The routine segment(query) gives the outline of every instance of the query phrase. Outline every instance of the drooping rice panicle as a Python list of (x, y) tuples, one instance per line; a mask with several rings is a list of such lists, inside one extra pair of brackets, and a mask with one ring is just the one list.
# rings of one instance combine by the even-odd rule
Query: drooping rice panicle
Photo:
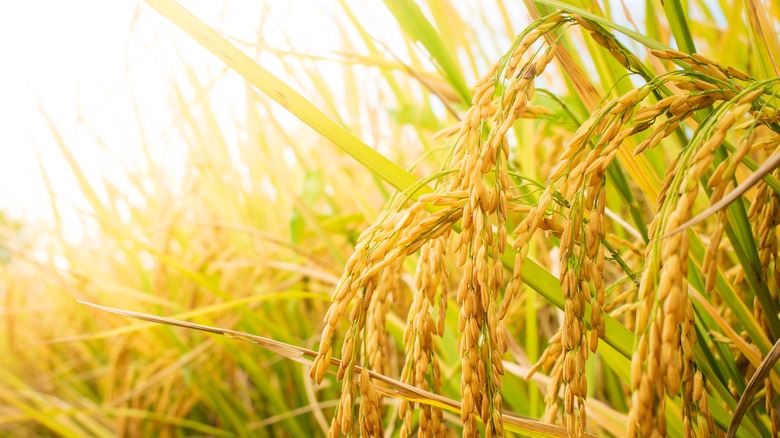
[[(440, 192), (424, 195), (407, 207), (385, 216), (361, 235), (333, 297), (333, 303), (327, 313), (319, 353), (311, 372), (313, 378), (320, 382), (328, 365), (333, 337), (338, 320), (353, 306), (349, 318), (351, 325), (342, 348), (342, 364), (338, 374), (348, 395), (341, 395), (344, 407), (355, 398), (346, 390), (351, 387), (349, 365), (359, 353), (364, 327), (368, 326), (369, 361), (380, 353), (377, 331), (382, 325), (371, 311), (384, 308), (380, 290), (385, 281), (383, 271), (408, 255), (422, 249), (419, 275), (431, 276), (431, 269), (441, 270), (441, 260), (428, 267), (426, 259), (440, 260), (441, 255), (432, 255), (446, 248), (446, 240), (436, 243), (438, 238), (448, 235), (450, 227), (461, 218), (461, 232), (454, 240), (454, 253), (462, 273), (456, 296), (460, 309), (459, 325), (462, 368), (461, 390), (462, 400), (461, 418), (464, 424), (464, 436), (476, 436), (478, 419), (485, 424), (487, 436), (503, 436), (501, 386), (503, 371), (502, 357), (507, 347), (505, 333), (499, 326), (498, 294), (504, 284), (504, 274), (500, 256), (504, 252), (507, 239), (508, 192), (512, 185), (506, 169), (509, 153), (506, 137), (517, 118), (547, 113), (527, 106), (533, 96), (535, 79), (553, 59), (556, 45), (552, 45), (532, 60), (521, 63), (521, 59), (539, 37), (564, 24), (564, 15), (556, 14), (538, 23), (538, 28), (523, 35), (511, 52), (477, 82), (471, 107), (457, 129), (442, 135), (457, 134), (452, 163), (459, 173)], [(440, 320), (434, 327), (430, 311), (436, 290), (443, 286), (419, 279), (406, 330), (407, 358), (403, 379), (425, 389), (429, 388), (428, 378), (439, 375), (438, 367), (432, 357), (432, 334), (441, 334), (444, 306), (439, 304)], [(422, 409), (419, 433), (442, 433), (441, 411), (425, 405)], [(403, 402), (400, 413), (403, 420), (401, 434), (411, 433), (411, 403)], [(340, 406), (337, 415), (341, 432), (347, 433), (349, 424), (344, 416), (348, 409)], [(498, 81), (508, 81), (506, 88), (496, 96)], [(503, 305), (508, 306), (515, 294), (506, 293)], [(423, 211), (427, 205), (441, 207), (431, 212)], [(536, 227), (543, 218), (543, 211), (535, 217)], [(366, 325), (365, 318), (374, 319)]]
[[(644, 303), (638, 310), (637, 331), (640, 337), (639, 346), (632, 360), (632, 386), (634, 394), (630, 417), (629, 434), (667, 433), (664, 419), (656, 414), (662, 412), (666, 394), (676, 395), (682, 388), (684, 425), (688, 434), (694, 426), (701, 432), (706, 432), (712, 425), (709, 415), (691, 395), (690, 387), (694, 371), (693, 347), (696, 343), (692, 309), (688, 294), (687, 274), (688, 268), (688, 237), (686, 233), (669, 233), (690, 218), (699, 188), (699, 181), (712, 165), (715, 151), (723, 142), (736, 121), (746, 114), (761, 93), (750, 90), (735, 96), (723, 105), (706, 123), (672, 168), (668, 170), (659, 200), (660, 213), (651, 226), (651, 236), (662, 235), (667, 237), (648, 247), (648, 262), (645, 267), (640, 288), (640, 302)], [(714, 258), (714, 249), (709, 249), (704, 264), (707, 284), (713, 285), (717, 267)], [(733, 175), (727, 164), (720, 170), (716, 170), (711, 184), (719, 188), (722, 175)], [(750, 148), (750, 136), (738, 149), (735, 159), (737, 164)], [(695, 89), (708, 88), (697, 78), (693, 83)], [(715, 193), (716, 200), (722, 195), (723, 188)], [(711, 248), (716, 248), (720, 240), (714, 239)], [(720, 227), (726, 222), (724, 216), (719, 219)], [(681, 166), (687, 166), (687, 172), (680, 172)], [(663, 227), (663, 232), (656, 232), (659, 226)], [(654, 276), (656, 262), (658, 275)]]
[[(448, 234), (428, 242), (421, 248), (415, 280), (416, 289), (408, 316), (408, 320), (404, 334), (404, 343), (406, 347), (406, 360), (402, 374), (401, 380), (419, 388), (439, 393), (441, 389), (441, 379), (438, 361), (434, 353), (433, 337), (444, 335), (444, 317), (446, 310), (446, 298), (448, 294), (448, 279), (446, 261)], [(419, 435), (431, 437), (444, 435), (443, 413), (441, 408), (424, 405), (420, 406)], [(404, 399), (400, 406), (399, 414), (402, 420), (400, 435), (404, 437), (412, 434), (412, 412), (416, 405)], [(433, 311), (438, 306), (438, 320), (433, 318)]]

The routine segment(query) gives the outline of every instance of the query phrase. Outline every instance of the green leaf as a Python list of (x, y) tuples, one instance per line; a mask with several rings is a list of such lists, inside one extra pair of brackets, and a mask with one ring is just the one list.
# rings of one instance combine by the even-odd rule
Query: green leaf
[(430, 55), (432, 60), (440, 72), (465, 102), (471, 102), (471, 95), (459, 67), (452, 55), (447, 49), (438, 32), (426, 18), (417, 4), (411, 0), (385, 0), (384, 2), (406, 34), (415, 41), (423, 45)]
[(667, 0), (662, 2), (671, 30), (680, 51), (690, 54), (696, 53), (696, 49), (690, 31), (685, 11), (679, 0)]

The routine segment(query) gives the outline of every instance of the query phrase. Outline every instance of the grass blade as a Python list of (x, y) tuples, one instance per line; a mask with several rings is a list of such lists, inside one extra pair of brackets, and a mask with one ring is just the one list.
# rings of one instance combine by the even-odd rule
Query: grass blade
[[(157, 316), (149, 314), (104, 306), (79, 300), (79, 303), (110, 313), (154, 323), (178, 327), (221, 335), (257, 345), (287, 359), (307, 365), (311, 365), (311, 360), (317, 356), (317, 352), (267, 338), (233, 330), (203, 325), (175, 319)], [(416, 402), (444, 408), (456, 413), (460, 413), (460, 403), (442, 396), (408, 385), (378, 373), (368, 370), (370, 377), (387, 385), (377, 389), (385, 395), (397, 397)], [(532, 437), (567, 437), (566, 428), (537, 421), (524, 419), (504, 414), (503, 418), (507, 429), (522, 433)], [(332, 367), (338, 367), (340, 361), (333, 357), (330, 363)], [(355, 365), (355, 373), (359, 374), (363, 369)], [(595, 438), (593, 434), (585, 434), (586, 437)]]

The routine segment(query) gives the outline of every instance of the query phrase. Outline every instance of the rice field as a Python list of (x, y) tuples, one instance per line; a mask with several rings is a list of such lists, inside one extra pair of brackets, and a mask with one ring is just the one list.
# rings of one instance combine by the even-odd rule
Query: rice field
[[(167, 142), (147, 137), (141, 107), (135, 101), (140, 162), (102, 180), (89, 174), (87, 159), (43, 108), (40, 113), (86, 207), (76, 209), (85, 227), (81, 239), (68, 237), (58, 181), (41, 161), (53, 223), (47, 226), (0, 214), (0, 437), (228, 436), (495, 437), (744, 437), (779, 436), (780, 260), (776, 235), (780, 216), (780, 4), (766, 0), (702, 0), (651, 2), (386, 0), (382, 2), (321, 1), (322, 21), (339, 35), (330, 50), (297, 50), (294, 39), (282, 46), (268, 45), (263, 29), (274, 28), (283, 36), (296, 22), (277, 22), (274, 7), (263, 3), (255, 41), (235, 36), (224, 18), (241, 11), (228, 7), (207, 19), (175, 0), (145, 0), (138, 10), (191, 40), (217, 67), (199, 71), (183, 55), (172, 61), (183, 74), (169, 83)], [(227, 99), (240, 107), (227, 115), (221, 102)]]

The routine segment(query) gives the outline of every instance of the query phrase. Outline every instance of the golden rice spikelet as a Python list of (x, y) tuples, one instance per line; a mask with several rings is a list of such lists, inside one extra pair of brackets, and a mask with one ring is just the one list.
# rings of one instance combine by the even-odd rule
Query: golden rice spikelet
[[(640, 334), (640, 346), (632, 360), (632, 381), (633, 401), (629, 417), (633, 423), (630, 428), (631, 432), (644, 436), (654, 431), (663, 432), (666, 426), (663, 409), (667, 390), (672, 395), (679, 393), (682, 374), (681, 326), (686, 320), (687, 298), (687, 234), (678, 233), (651, 248), (651, 252), (644, 270), (640, 290), (640, 304), (638, 312), (637, 330)], [(684, 219), (695, 197), (695, 189), (678, 199), (677, 207), (670, 213), (664, 224), (664, 230), (669, 231), (677, 227)], [(661, 267), (655, 293), (651, 293), (651, 273), (656, 259)], [(651, 255), (659, 249), (658, 255)], [(654, 307), (653, 302), (659, 303)]]
[[(493, 395), (499, 395), (500, 376), (485, 373), (486, 366), (491, 369), (491, 356), (504, 354), (496, 348), (495, 338), (498, 327), (491, 327), (489, 321), (496, 310), (494, 292), (489, 288), (494, 284), (495, 268), (488, 254), (492, 238), (488, 221), (492, 213), (487, 191), (482, 182), (483, 168), (483, 159), (495, 161), (497, 157), (483, 154), (478, 148), (468, 146), (461, 160), (461, 169), (466, 169), (464, 181), (469, 184), (470, 200), (466, 207), (470, 220), (464, 220), (461, 234), (457, 240), (456, 250), (463, 274), (458, 288), (457, 301), (460, 306), (459, 329), (461, 336), (460, 351), (463, 371), (461, 381), (462, 411), (461, 415), (464, 425), (464, 436), (474, 436), (478, 434), (476, 425), (478, 416), (496, 435), (503, 435), (500, 415), (497, 424), (493, 423), (492, 404)], [(498, 254), (497, 246), (493, 246), (494, 255)]]
[[(559, 395), (559, 391), (562, 380), (563, 361), (564, 355), (559, 354), (554, 357), (554, 362), (549, 374), (550, 378), (545, 397), (546, 409), (541, 421), (549, 423), (554, 423), (560, 409)], [(560, 342), (556, 343), (551, 342), (551, 346), (556, 344), (560, 346)], [(563, 404), (567, 404), (565, 400)]]
[[(402, 381), (422, 389), (438, 393), (441, 388), (441, 380), (433, 348), (433, 336), (443, 335), (447, 290), (446, 256), (447, 234), (425, 244), (421, 249), (415, 280), (416, 289), (404, 333), (404, 342), (406, 346), (406, 361), (402, 374)], [(444, 433), (443, 414), (441, 408), (422, 405), (419, 426), (421, 436), (440, 436)], [(401, 403), (400, 415), (403, 420), (400, 435), (404, 437), (412, 433), (412, 411), (415, 407), (404, 399)], [(437, 294), (439, 298), (438, 321), (434, 320), (432, 312), (437, 303)], [(429, 387), (429, 380), (433, 383), (433, 388)]]
[[(762, 181), (757, 184), (756, 195), (749, 212), (749, 217), (754, 226), (754, 232), (758, 248), (758, 252), (764, 277), (769, 280), (770, 273), (769, 266), (775, 266), (771, 272), (773, 276), (772, 281), (778, 282), (780, 278), (780, 257), (778, 257), (778, 246), (776, 230), (780, 222), (780, 199), (775, 191)], [(780, 176), (780, 170), (772, 173), (776, 178)]]
[[(717, 203), (732, 187), (731, 181), (735, 174), (737, 166), (750, 151), (754, 139), (753, 130), (752, 132), (744, 137), (736, 151), (720, 164), (713, 173), (708, 183), (709, 187), (713, 189), (710, 199), (711, 204)], [(713, 292), (717, 275), (717, 256), (720, 244), (725, 231), (727, 215), (725, 209), (717, 212), (715, 226), (712, 232), (702, 264), (702, 272), (705, 277), (705, 292)], [(765, 264), (761, 266), (769, 266)]]
[(498, 313), (499, 321), (505, 317), (510, 304), (512, 303), (519, 293), (522, 280), (521, 275), (525, 259), (528, 253), (528, 242), (537, 229), (544, 218), (546, 210), (551, 201), (554, 190), (553, 186), (548, 186), (541, 195), (536, 206), (531, 209), (531, 210), (514, 231), (516, 237), (514, 247), (517, 251), (512, 276), (505, 291), (505, 295)]
[(361, 438), (371, 438), (383, 436), (382, 427), (382, 419), (381, 398), (373, 386), (367, 370), (363, 368), (360, 374), (359, 385), (361, 397), (359, 412), (359, 416), (360, 434)]
[[(486, 97), (494, 95), (495, 83), (484, 78), (480, 82), (481, 88), (476, 90), (474, 104), (463, 121), (473, 128), (480, 127), (482, 122), (475, 122), (478, 116), (491, 115), (489, 123), (492, 127), (486, 139), (473, 135), (462, 136), (456, 146), (455, 160), (460, 170), (460, 175), (450, 188), (468, 190), (470, 200), (464, 207), (461, 235), (456, 240), (455, 250), (459, 266), (463, 273), (457, 292), (457, 301), (460, 306), (459, 329), (461, 336), (460, 348), (462, 365), (461, 388), (462, 404), (461, 417), (464, 424), (464, 437), (477, 435), (476, 419), (480, 418), (486, 425), (487, 436), (503, 436), (503, 426), (500, 413), (501, 400), (500, 392), (503, 369), (501, 357), (506, 349), (505, 333), (498, 326), (498, 307), (496, 302), (498, 291), (503, 286), (503, 268), (498, 258), (505, 248), (506, 236), (505, 223), (508, 210), (506, 192), (511, 185), (507, 174), (506, 161), (509, 153), (506, 135), (525, 108), (533, 93), (535, 76), (554, 58), (554, 44), (531, 64), (509, 61), (516, 71), (508, 77), (514, 78), (505, 91), (496, 111), (483, 111), (490, 102)], [(483, 178), (494, 174), (494, 187), (486, 187)], [(514, 296), (511, 290), (505, 294), (504, 303), (508, 304)], [(493, 236), (493, 223), (498, 233)]]
[[(754, 234), (757, 245), (764, 279), (777, 283), (780, 278), (780, 261), (778, 260), (777, 227), (780, 223), (780, 199), (775, 191), (771, 189), (766, 182), (760, 181), (756, 186), (756, 194), (749, 211), (749, 218), (754, 227)], [(780, 421), (774, 399), (776, 395), (776, 389), (769, 377), (765, 382), (765, 408), (771, 420), (771, 427), (773, 436), (777, 436), (780, 431)], [(754, 316), (765, 333), (771, 334), (768, 323), (757, 296), (754, 300)], [(776, 178), (780, 176), (780, 171), (776, 170), (771, 174)], [(770, 273), (770, 265), (775, 268)]]
[[(560, 249), (561, 283), (564, 300), (564, 318), (559, 331), (530, 373), (552, 366), (551, 377), (546, 398), (547, 407), (544, 421), (554, 421), (559, 407), (563, 408), (563, 419), (570, 436), (580, 436), (584, 434), (587, 421), (585, 402), (587, 387), (584, 371), (589, 351), (596, 351), (599, 338), (605, 335), (603, 311), (605, 294), (604, 275), (605, 258), (602, 241), (605, 237), (605, 213), (606, 207), (605, 174), (623, 141), (638, 131), (631, 127), (623, 129), (623, 125), (630, 122), (635, 109), (650, 92), (650, 87), (642, 87), (604, 104), (580, 127), (561, 156), (560, 165), (550, 178), (554, 180), (540, 199), (539, 207), (531, 211), (515, 232), (519, 238), (531, 229), (536, 219), (550, 201), (547, 197), (558, 187), (569, 203), (568, 215), (560, 232)], [(590, 340), (587, 336), (584, 314), (586, 303), (592, 304)], [(563, 385), (563, 399), (559, 403), (558, 394)], [(591, 142), (596, 143), (591, 150), (586, 147)], [(634, 363), (641, 365), (641, 358)]]
[[(640, 284), (636, 331), (639, 336), (639, 346), (632, 359), (631, 378), (632, 404), (629, 416), (629, 436), (644, 436), (656, 432), (663, 434), (666, 427), (663, 411), (666, 395), (681, 395), (684, 430), (686, 434), (714, 431), (714, 426), (695, 369), (693, 350), (696, 340), (693, 308), (688, 295), (687, 273), (688, 265), (688, 232), (671, 233), (690, 218), (699, 189), (699, 183), (712, 165), (715, 151), (721, 146), (736, 123), (746, 115), (761, 92), (750, 90), (737, 95), (720, 107), (699, 129), (690, 143), (666, 173), (658, 199), (659, 212), (650, 227), (650, 238), (653, 243), (649, 246)], [(711, 202), (717, 202), (728, 190), (738, 164), (752, 149), (753, 141), (749, 133), (743, 139), (736, 151), (716, 169), (709, 181), (713, 191)], [(725, 226), (726, 211), (719, 213), (713, 238), (706, 252), (702, 270), (705, 275), (705, 287), (712, 291), (717, 273), (716, 255)], [(703, 66), (708, 62), (706, 58), (696, 56), (687, 60), (700, 68), (726, 70), (716, 65)], [(701, 90), (712, 90), (711, 82), (696, 79), (689, 83)], [(700, 99), (692, 108), (702, 104)], [(687, 107), (681, 114), (689, 113)], [(665, 236), (661, 240), (654, 236)]]
[(328, 436), (331, 437), (338, 437), (339, 433), (347, 435), (352, 434), (353, 422), (353, 410), (355, 399), (355, 384), (353, 381), (352, 370), (350, 370), (350, 376), (343, 381), (340, 399), (333, 419), (331, 425)]
[(385, 374), (387, 361), (389, 357), (388, 335), (386, 325), (387, 314), (389, 313), (389, 302), (393, 294), (400, 290), (401, 284), (400, 280), (402, 264), (397, 262), (391, 265), (387, 269), (383, 270), (376, 288), (370, 299), (366, 321), (366, 353), (368, 360), (368, 365), (372, 370), (381, 374)]
[[(325, 323), (318, 354), (312, 366), (311, 375), (317, 382), (321, 381), (329, 365), (332, 354), (332, 343), (339, 320), (346, 315), (350, 325), (342, 345), (340, 366), (337, 373), (337, 379), (342, 381), (342, 394), (329, 434), (336, 437), (339, 432), (347, 434), (352, 430), (355, 395), (353, 377), (354, 365), (362, 350), (370, 365), (381, 372), (386, 364), (388, 342), (385, 324), (389, 296), (399, 289), (400, 263), (405, 256), (418, 250), (425, 241), (419, 238), (422, 234), (432, 239), (449, 231), (453, 223), (460, 219), (460, 208), (451, 206), (457, 201), (457, 195), (439, 198), (446, 207), (426, 216), (422, 216), (426, 204), (418, 201), (405, 208), (400, 208), (384, 216), (360, 236), (354, 253), (347, 262), (346, 269), (339, 282), (332, 298), (332, 303), (325, 317)], [(382, 418), (379, 414), (370, 418)]]
[[(356, 362), (361, 361), (380, 372), (385, 372), (388, 342), (384, 329), (389, 302), (400, 288), (398, 280), (404, 258), (418, 251), (420, 256), (404, 338), (407, 356), (402, 374), (402, 381), (436, 392), (441, 388), (440, 370), (433, 354), (433, 337), (443, 334), (448, 282), (444, 260), (452, 226), (460, 220), (461, 232), (453, 240), (453, 252), (461, 272), (456, 297), (459, 308), (462, 416), (465, 437), (478, 435), (477, 420), (484, 423), (486, 436), (503, 436), (501, 382), (504, 371), (502, 357), (507, 348), (506, 334), (500, 326), (498, 295), (506, 283), (501, 258), (507, 242), (506, 222), (509, 211), (509, 192), (514, 184), (508, 174), (509, 143), (506, 136), (520, 117), (549, 115), (549, 111), (528, 105), (534, 94), (536, 76), (543, 72), (555, 56), (557, 42), (553, 40), (528, 54), (540, 38), (572, 21), (566, 14), (556, 14), (534, 23), (535, 27), (521, 34), (510, 52), (492, 67), (476, 84), (471, 107), (457, 126), (442, 132), (441, 136), (457, 136), (449, 166), (458, 172), (441, 180), (434, 192), (422, 195), (414, 202), (401, 197), (383, 216), (361, 234), (334, 292), (325, 320), (319, 349), (311, 370), (311, 377), (320, 383), (330, 364), (337, 328), (344, 319), (350, 323), (343, 342), (337, 379), (342, 381), (342, 396), (329, 434), (353, 433), (353, 407), (357, 385), (364, 400), (359, 413), (361, 435), (370, 436), (381, 428), (374, 418), (381, 418), (380, 404), (367, 377), (362, 375), (358, 386), (353, 377)], [(440, 436), (444, 433), (442, 409), (424, 405), (421, 410), (418, 432), (419, 436)], [(529, 211), (525, 230), (519, 230), (526, 240), (544, 222), (546, 209), (554, 191), (549, 190), (542, 195), (537, 211)], [(516, 293), (523, 262), (516, 267), (502, 306), (502, 317)], [(411, 434), (413, 404), (404, 401), (400, 407), (403, 436)], [(611, 130), (604, 141), (608, 142), (619, 134)], [(557, 234), (556, 224), (549, 223), (547, 228)], [(495, 93), (499, 84), (503, 92)]]
[(587, 390), (584, 371), (587, 358), (588, 346), (586, 339), (584, 317), (586, 295), (590, 290), (583, 290), (583, 284), (578, 277), (578, 271), (582, 264), (583, 250), (577, 243), (582, 241), (582, 199), (580, 198), (572, 207), (569, 218), (566, 222), (561, 240), (561, 284), (565, 301), (564, 320), (561, 326), (561, 340), (563, 351), (562, 382), (564, 386), (564, 422), (570, 436), (581, 436), (584, 431), (585, 420), (580, 418), (586, 415), (583, 408)]
[(780, 433), (780, 420), (777, 415), (777, 409), (773, 400), (776, 393), (773, 383), (772, 384), (771, 379), (767, 378), (764, 383), (766, 390), (765, 401), (765, 408), (771, 420), (771, 424), (772, 436), (778, 436), (778, 433)]
[(605, 284), (603, 279), (605, 264), (604, 247), (600, 242), (605, 236), (605, 227), (606, 193), (604, 181), (600, 178), (601, 183), (600, 187), (590, 187), (588, 194), (598, 193), (593, 201), (594, 205), (589, 207), (591, 214), (586, 229), (586, 235), (587, 255), (582, 266), (583, 276), (591, 285), (595, 294), (595, 299), (592, 306), (591, 317), (590, 350), (595, 353), (598, 345), (598, 339), (605, 337), (605, 321), (602, 313), (605, 297)]

